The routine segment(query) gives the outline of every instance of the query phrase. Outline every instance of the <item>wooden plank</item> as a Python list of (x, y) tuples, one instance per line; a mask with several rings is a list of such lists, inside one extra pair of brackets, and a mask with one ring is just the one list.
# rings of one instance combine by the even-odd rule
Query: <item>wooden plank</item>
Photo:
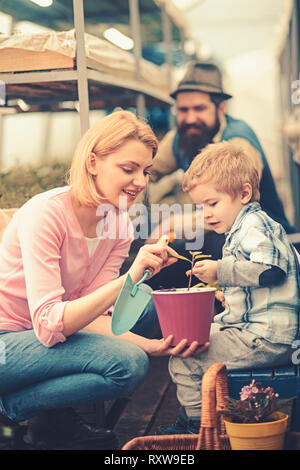
[(76, 55), (78, 75), (77, 85), (78, 89), (79, 107), (80, 120), (81, 134), (83, 135), (89, 128), (89, 97), (88, 84), (86, 60), (84, 27), (84, 11), (83, 0), (73, 0), (73, 10), (75, 31), (76, 43)]
[(13, 48), (0, 49), (0, 72), (11, 72), (32, 71), (45, 70), (69, 68), (73, 68), (75, 64), (74, 58), (52, 51), (35, 51)]
[(24, 71), (15, 73), (11, 72), (0, 73), (0, 79), (6, 86), (10, 85), (21, 84), (33, 84), (45, 82), (52, 82), (76, 81), (77, 79), (77, 70), (69, 69), (56, 69), (37, 71)]
[(162, 398), (160, 405), (156, 411), (156, 413), (153, 417), (152, 422), (150, 422), (146, 434), (149, 435), (154, 435), (158, 427), (162, 425), (174, 424), (179, 414), (180, 407), (180, 403), (178, 401), (176, 391), (177, 390), (176, 385), (171, 381)]
[(151, 357), (150, 366), (148, 374), (144, 382), (132, 396), (114, 429), (119, 440), (121, 446), (136, 436), (142, 436), (147, 434), (163, 398), (167, 390), (170, 383), (170, 378), (168, 370), (168, 357)]

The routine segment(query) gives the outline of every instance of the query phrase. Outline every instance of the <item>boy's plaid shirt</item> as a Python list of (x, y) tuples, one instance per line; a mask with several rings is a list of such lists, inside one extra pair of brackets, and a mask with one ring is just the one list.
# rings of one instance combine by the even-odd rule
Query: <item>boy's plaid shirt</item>
[(214, 317), (214, 321), (222, 323), (223, 325), (241, 327), (247, 329), (255, 334), (272, 342), (290, 344), (297, 337), (298, 329), (298, 312), (299, 290), (296, 274), (296, 261), (285, 232), (282, 226), (269, 217), (261, 208), (258, 202), (247, 204), (240, 212), (227, 236), (223, 249), (223, 259), (229, 256), (234, 260), (247, 260), (254, 263), (262, 263), (280, 268), (286, 275), (284, 280), (280, 285), (264, 287), (249, 282), (249, 287), (232, 286), (223, 288), (226, 304), (225, 310)]

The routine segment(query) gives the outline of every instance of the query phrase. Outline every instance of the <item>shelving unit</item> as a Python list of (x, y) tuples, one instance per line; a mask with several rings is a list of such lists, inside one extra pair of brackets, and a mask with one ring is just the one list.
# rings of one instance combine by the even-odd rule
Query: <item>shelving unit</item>
[[(130, 21), (135, 44), (134, 53), (136, 68), (136, 79), (125, 79), (89, 68), (86, 63), (85, 42), (84, 0), (73, 0), (73, 9), (76, 44), (76, 56), (75, 67), (66, 69), (59, 69), (43, 71), (20, 71), (12, 73), (0, 73), (0, 79), (6, 86), (6, 98), (10, 100), (21, 98), (29, 102), (34, 111), (36, 106), (44, 106), (48, 111), (51, 104), (53, 110), (58, 110), (56, 104), (62, 101), (79, 101), (81, 133), (85, 132), (89, 127), (89, 109), (110, 109), (116, 106), (128, 107), (129, 106), (136, 106), (138, 116), (144, 116), (146, 106), (155, 106), (170, 107), (173, 102), (167, 91), (161, 91), (142, 82), (140, 69), (141, 57), (140, 20), (139, 15), (138, 0), (129, 0)], [(164, 36), (170, 48), (169, 20), (164, 10), (162, 8)]]

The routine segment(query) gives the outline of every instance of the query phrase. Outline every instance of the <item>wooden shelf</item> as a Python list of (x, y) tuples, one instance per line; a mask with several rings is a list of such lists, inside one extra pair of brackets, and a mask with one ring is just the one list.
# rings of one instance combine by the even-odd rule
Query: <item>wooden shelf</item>
[[(21, 98), (30, 104), (53, 104), (65, 101), (76, 101), (79, 99), (77, 85), (78, 75), (78, 71), (74, 69), (59, 70), (35, 71), (12, 73), (0, 73), (0, 80), (6, 84), (6, 96), (8, 100), (15, 100)], [(155, 88), (138, 82), (134, 80), (124, 79), (100, 72), (96, 70), (87, 69), (87, 74), (90, 106), (93, 108), (97, 107), (95, 103), (98, 102), (98, 108), (104, 108), (112, 102), (117, 102), (121, 107), (123, 99), (126, 103), (130, 102), (134, 105), (133, 101), (138, 93), (144, 93), (148, 106), (168, 106), (172, 105), (173, 101), (168, 94), (161, 92)]]
[[(134, 53), (136, 64), (135, 78), (123, 78), (111, 72), (106, 73), (96, 69), (86, 56), (85, 51), (84, 16), (84, 0), (73, 0), (74, 23), (76, 43), (76, 58), (65, 57), (61, 54), (46, 52), (42, 51), (38, 53), (27, 51), (22, 55), (22, 50), (14, 51), (14, 58), (9, 50), (0, 51), (3, 60), (5, 57), (5, 66), (0, 74), (0, 79), (5, 85), (6, 97), (9, 105), (15, 100), (22, 99), (29, 104), (29, 111), (36, 111), (43, 110), (47, 111), (64, 109), (58, 104), (67, 101), (78, 101), (82, 134), (89, 128), (89, 109), (111, 109), (116, 106), (127, 107), (136, 107), (138, 115), (145, 116), (145, 108), (154, 106), (169, 107), (174, 103), (167, 90), (163, 90), (159, 87), (151, 86), (151, 77), (146, 76), (147, 83), (141, 79), (140, 66), (140, 48), (135, 48)], [(139, 25), (138, 4), (137, 0), (128, 0), (130, 4), (130, 10), (133, 17), (133, 21), (136, 44), (140, 43), (139, 32)]]

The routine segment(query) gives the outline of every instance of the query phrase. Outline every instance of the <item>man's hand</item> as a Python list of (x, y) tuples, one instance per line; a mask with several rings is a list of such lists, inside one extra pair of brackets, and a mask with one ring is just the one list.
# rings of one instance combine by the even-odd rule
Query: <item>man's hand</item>
[[(197, 278), (206, 283), (211, 283), (217, 280), (217, 261), (209, 260), (202, 260), (204, 261), (200, 261), (196, 262), (192, 270), (193, 276), (194, 274)], [(189, 276), (191, 272), (191, 270), (190, 270), (186, 272), (186, 275)]]

